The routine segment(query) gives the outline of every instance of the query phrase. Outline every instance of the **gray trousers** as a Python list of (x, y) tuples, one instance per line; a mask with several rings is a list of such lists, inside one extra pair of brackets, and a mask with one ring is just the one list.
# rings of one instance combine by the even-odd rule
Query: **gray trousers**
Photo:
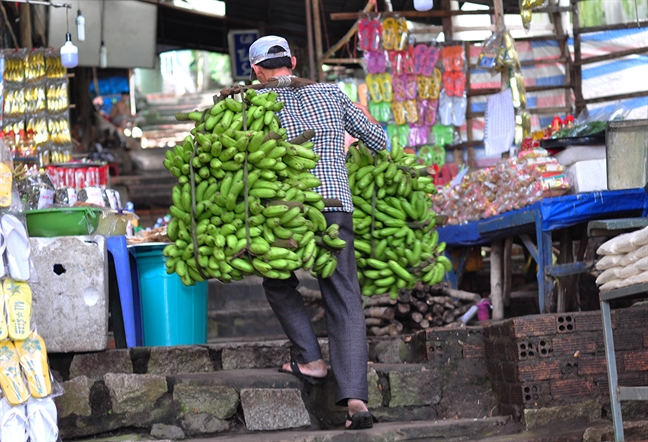
[[(362, 303), (353, 244), (353, 222), (351, 213), (341, 212), (323, 212), (328, 224), (339, 224), (339, 236), (348, 243), (338, 256), (337, 269), (331, 278), (318, 280), (326, 313), (326, 322), (328, 334), (331, 366), (336, 383), (336, 405), (346, 406), (346, 399), (354, 398), (368, 402), (367, 367), (368, 356), (365, 320), (362, 310)], [(308, 315), (304, 306), (303, 297), (297, 290), (299, 280), (293, 273), (289, 279), (285, 280), (264, 279), (263, 284), (268, 301), (279, 320), (284, 331), (299, 354), (298, 363), (305, 364), (322, 358), (321, 350)]]

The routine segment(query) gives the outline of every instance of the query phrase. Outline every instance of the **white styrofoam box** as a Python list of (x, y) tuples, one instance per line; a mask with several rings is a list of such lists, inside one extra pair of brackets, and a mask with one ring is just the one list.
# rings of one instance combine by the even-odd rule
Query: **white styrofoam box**
[(565, 167), (570, 166), (577, 162), (591, 160), (606, 159), (606, 145), (577, 145), (575, 146), (569, 146), (554, 155), (558, 162)]
[(591, 160), (579, 161), (566, 168), (565, 173), (573, 190), (573, 193), (577, 193), (607, 190), (607, 180), (606, 159)]
[(33, 295), (32, 318), (39, 334), (43, 337), (48, 353), (85, 352), (106, 350), (108, 343), (108, 314), (109, 304), (107, 251), (105, 237), (97, 235), (90, 236), (36, 237), (30, 238), (33, 264), (35, 273), (33, 281), (29, 281)]

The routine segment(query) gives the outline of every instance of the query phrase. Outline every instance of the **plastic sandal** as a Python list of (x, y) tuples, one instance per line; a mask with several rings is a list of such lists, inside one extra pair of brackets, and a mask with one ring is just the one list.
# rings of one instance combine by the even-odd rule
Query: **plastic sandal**
[(391, 107), (395, 122), (400, 125), (401, 124), (405, 124), (406, 122), (405, 109), (403, 103), (404, 102), (394, 101), (391, 103)]
[(394, 75), (399, 75), (403, 74), (404, 57), (404, 53), (401, 51), (396, 51), (390, 50), (388, 52), (388, 56), (391, 67), (392, 73)]
[(43, 399), (30, 398), (26, 404), (28, 427), (28, 434), (31, 442), (50, 442), (57, 441), (59, 431), (57, 423), (57, 410), (53, 399), (48, 397)]
[(411, 124), (419, 122), (418, 121), (418, 114), (417, 110), (416, 101), (414, 100), (407, 100), (404, 102), (407, 121), (407, 122)]
[(414, 47), (408, 44), (404, 52), (403, 73), (410, 74), (414, 74), (415, 66), (415, 62)]
[(417, 44), (414, 49), (414, 73), (418, 75), (424, 74), (424, 67), (427, 62), (428, 53), (428, 49), (427, 45), (423, 44)]
[(9, 273), (13, 279), (25, 281), (30, 278), (29, 259), (31, 249), (26, 229), (22, 222), (14, 216), (9, 214), (5, 214), (0, 221), (6, 246), (5, 253), (9, 269)]
[(15, 346), (20, 360), (21, 367), (27, 381), (31, 396), (38, 398), (43, 398), (48, 396), (51, 392), (51, 385), (48, 360), (45, 343), (41, 337), (34, 331), (24, 340), (15, 342)]
[(382, 101), (387, 102), (391, 102), (393, 94), (392, 93), (392, 79), (391, 74), (387, 73), (383, 73), (377, 76), (376, 76), (379, 82), (381, 92), (382, 96)]
[(451, 46), (444, 46), (441, 52), (441, 55), (443, 63), (443, 67), (444, 71), (448, 72), (454, 70), (453, 59), (452, 61), (453, 55), (453, 51)]
[(392, 84), (394, 99), (399, 101), (403, 101), (406, 99), (405, 88), (405, 77), (407, 76), (401, 75), (394, 75), (392, 78)]
[(455, 96), (459, 97), (463, 96), (465, 92), (465, 88), (466, 78), (464, 71), (455, 71), (453, 75), (454, 84)]
[(396, 39), (397, 37), (396, 43), (394, 49), (401, 50), (405, 50), (407, 47), (408, 33), (408, 29), (407, 22), (403, 17), (396, 19)]
[(420, 75), (417, 77), (417, 81), (418, 97), (424, 99), (430, 98), (430, 95), (432, 91), (432, 79), (429, 77), (427, 77)]
[(32, 291), (27, 282), (17, 281), (7, 277), (3, 282), (2, 287), (2, 294), (7, 312), (8, 320), (8, 334), (11, 339), (16, 340), (26, 339), (30, 335), (31, 327), (32, 301)]
[(422, 74), (428, 76), (432, 75), (437, 63), (440, 53), (439, 49), (434, 46), (429, 46), (427, 57), (424, 65)]
[(437, 67), (434, 71), (434, 73), (431, 77), (432, 81), (432, 90), (428, 98), (434, 99), (438, 99), (441, 90), (442, 82), (442, 76), (441, 72)]
[(452, 108), (453, 106), (452, 97), (448, 96), (445, 91), (442, 91), (439, 98), (438, 115), (440, 119), (442, 125), (447, 126), (452, 125)]
[(19, 405), (27, 401), (29, 397), (29, 393), (23, 381), (20, 366), (19, 357), (13, 342), (8, 340), (0, 343), (0, 387), (5, 395), (7, 402), (12, 405)]
[(371, 100), (377, 103), (383, 101), (383, 97), (381, 91), (381, 87), (379, 81), (378, 74), (368, 74), (366, 77), (366, 81), (370, 96), (371, 96)]
[(405, 97), (408, 99), (417, 99), (417, 88), (418, 76), (413, 74), (406, 75), (406, 82)]
[(463, 96), (459, 97), (453, 97), (452, 112), (452, 124), (459, 127), (463, 125), (465, 121), (467, 101), (467, 98)]
[[(28, 437), (27, 426), (28, 428), (28, 420), (26, 414), (24, 405), (20, 405), (12, 406), (7, 400), (7, 398), (3, 398), (0, 402), (0, 441), (22, 442), (26, 442)], [(33, 442), (37, 442), (34, 438)], [(54, 441), (57, 439), (51, 439)]]
[(464, 56), (464, 50), (463, 46), (458, 45), (453, 47), (452, 56), (452, 63), (455, 71), (462, 71), (464, 68), (465, 57)]
[(433, 125), (436, 121), (436, 117), (438, 104), (438, 100), (434, 99), (429, 99), (424, 101), (427, 103), (425, 117), (425, 124), (429, 125)]
[(371, 42), (370, 44), (371, 35), (370, 20), (366, 18), (363, 18), (358, 21), (358, 28), (359, 46), (362, 51), (366, 51), (371, 50)]
[(371, 40), (370, 41), (369, 50), (375, 51), (379, 51), (381, 48), (382, 35), (383, 31), (382, 26), (379, 20), (374, 19), (369, 23)]
[(382, 26), (382, 30), (383, 48), (387, 50), (398, 50), (397, 45), (397, 38), (398, 26), (395, 19), (392, 17), (388, 17), (383, 21)]
[(455, 91), (454, 72), (452, 71), (447, 71), (443, 73), (442, 77), (443, 81), (443, 85), (445, 92), (445, 94), (449, 96), (453, 96), (455, 95)]

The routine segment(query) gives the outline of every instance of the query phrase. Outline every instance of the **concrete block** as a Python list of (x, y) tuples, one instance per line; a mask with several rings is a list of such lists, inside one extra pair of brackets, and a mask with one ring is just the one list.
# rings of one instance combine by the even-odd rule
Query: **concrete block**
[(254, 389), (242, 389), (240, 393), (241, 397), (241, 403), (245, 418), (245, 423), (248, 430), (259, 431), (276, 430), (309, 426), (311, 421), (298, 389)]
[(46, 344), (48, 352), (57, 353), (101, 351), (107, 349), (108, 335), (108, 268), (105, 238), (101, 236), (69, 236), (49, 238), (35, 237), (30, 239), (35, 275), (30, 283), (33, 294), (33, 319)]

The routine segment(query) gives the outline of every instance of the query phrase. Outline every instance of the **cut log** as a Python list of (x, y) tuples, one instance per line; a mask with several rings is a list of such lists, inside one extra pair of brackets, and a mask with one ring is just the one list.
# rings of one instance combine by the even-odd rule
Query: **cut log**
[(430, 327), (430, 322), (426, 319), (422, 319), (419, 324), (422, 329), (426, 329)]
[(423, 319), (423, 315), (419, 312), (412, 312), (411, 314), (411, 318), (414, 322), (418, 323)]
[(393, 324), (391, 324), (384, 327), (371, 327), (370, 330), (371, 333), (376, 336), (397, 336), (399, 333), (398, 327)]
[(378, 296), (363, 297), (363, 307), (380, 306), (396, 305), (397, 301), (396, 299), (392, 299), (387, 295), (382, 295)]
[(418, 301), (413, 301), (412, 304), (415, 308), (417, 310), (421, 313), (426, 313), (428, 309), (428, 305), (426, 302)]
[(411, 304), (407, 303), (401, 303), (399, 302), (396, 307), (396, 311), (397, 315), (401, 315), (401, 316), (405, 315), (410, 312), (411, 306)]
[(436, 326), (440, 326), (444, 325), (444, 322), (442, 317), (435, 317), (434, 320), (434, 325)]
[(411, 302), (411, 292), (404, 290), (400, 290), (399, 293), (398, 297), (398, 301), (403, 303), (407, 303)]
[(365, 318), (365, 322), (366, 326), (383, 326), (387, 324), (387, 320), (378, 318), (374, 318), (368, 317), (369, 318)]
[(480, 294), (465, 291), (447, 288), (443, 288), (440, 292), (444, 295), (463, 300), (465, 301), (476, 302), (480, 301), (482, 298)]
[(366, 317), (384, 319), (390, 320), (394, 319), (395, 312), (393, 307), (388, 307), (374, 306), (376, 307), (371, 307), (363, 310), (364, 316)]
[(443, 305), (439, 304), (434, 304), (432, 307), (432, 312), (436, 318), (442, 316), (445, 309), (444, 309)]
[(443, 315), (442, 320), (443, 318), (444, 323), (448, 324), (449, 323), (454, 322), (455, 318), (455, 315), (454, 315), (452, 310), (446, 310)]
[(394, 320), (392, 322), (391, 320), (391, 325), (395, 327), (397, 330), (399, 332), (403, 330), (403, 325), (400, 321)]
[(427, 296), (426, 301), (429, 305), (436, 304), (445, 304), (451, 298), (444, 296)]

